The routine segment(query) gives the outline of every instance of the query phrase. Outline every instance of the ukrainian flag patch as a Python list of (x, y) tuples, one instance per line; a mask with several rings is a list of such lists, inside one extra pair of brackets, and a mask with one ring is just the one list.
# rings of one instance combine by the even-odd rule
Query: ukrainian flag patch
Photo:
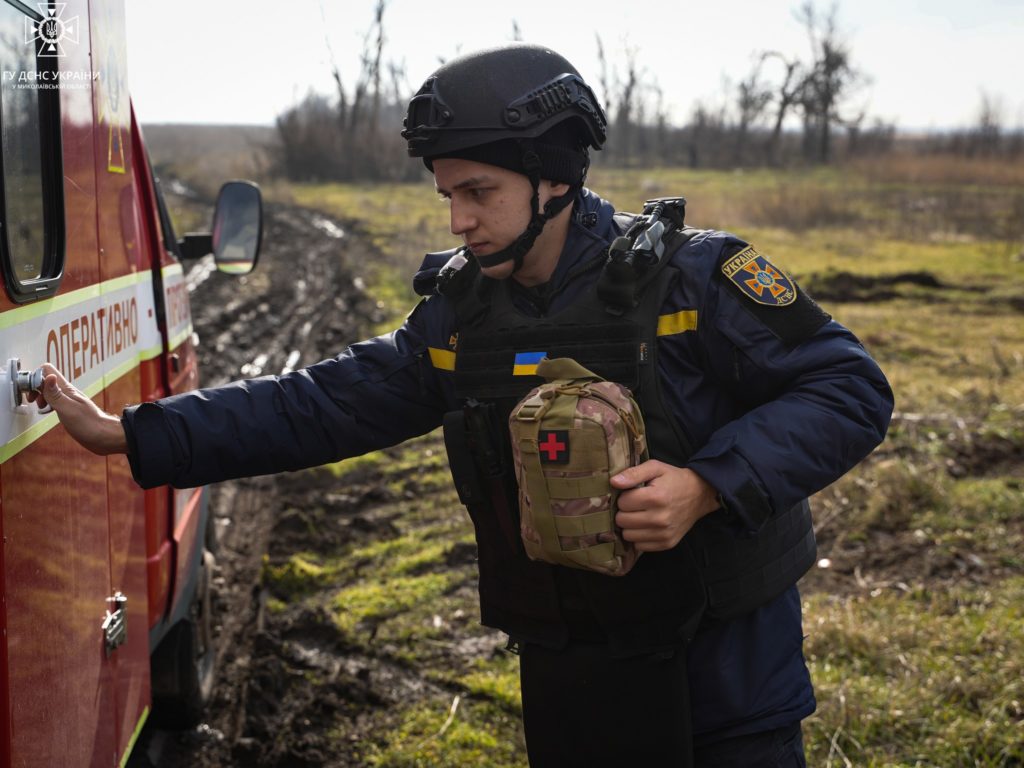
[(547, 356), (547, 352), (520, 352), (515, 354), (513, 369), (513, 375), (517, 376), (528, 375), (536, 375), (537, 366), (539, 362)]
[(747, 246), (724, 263), (721, 268), (723, 275), (737, 287), (747, 297), (760, 304), (768, 306), (786, 306), (791, 304), (797, 299), (797, 291), (794, 282), (751, 246)]

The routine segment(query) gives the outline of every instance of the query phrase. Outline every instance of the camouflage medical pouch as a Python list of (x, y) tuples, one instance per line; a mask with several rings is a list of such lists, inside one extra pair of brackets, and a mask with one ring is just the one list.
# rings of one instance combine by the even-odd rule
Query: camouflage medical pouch
[(614, 522), (620, 491), (610, 486), (610, 477), (647, 459), (647, 449), (642, 416), (627, 387), (603, 379), (570, 359), (541, 360), (536, 373), (549, 381), (536, 388), (514, 407), (509, 419), (514, 465), (519, 488), (521, 538), (529, 558), (555, 564), (592, 570), (609, 575), (624, 576), (640, 556), (633, 544), (624, 540)]

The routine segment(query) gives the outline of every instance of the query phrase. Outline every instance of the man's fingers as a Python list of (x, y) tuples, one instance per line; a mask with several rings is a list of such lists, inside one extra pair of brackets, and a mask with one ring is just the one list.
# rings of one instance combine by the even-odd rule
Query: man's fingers
[(618, 526), (624, 530), (653, 529), (657, 529), (664, 526), (665, 522), (663, 515), (657, 512), (651, 511), (623, 511), (620, 509), (616, 516), (615, 521)]
[(57, 375), (49, 374), (44, 379), (42, 389), (42, 395), (48, 403), (52, 405), (54, 401), (60, 398), (63, 394)]
[(654, 482), (635, 487), (624, 491), (618, 495), (617, 505), (620, 510), (631, 512), (643, 510), (651, 510), (664, 508), (672, 500), (669, 492), (663, 487)]
[(623, 492), (619, 495), (617, 503), (618, 509), (625, 512), (636, 512), (650, 508), (655, 505), (655, 498), (656, 491), (645, 486)]
[(644, 483), (648, 483), (664, 473), (666, 464), (655, 460), (648, 460), (640, 465), (627, 469), (612, 477), (610, 481), (613, 487), (621, 489), (633, 488)]
[[(667, 548), (674, 543), (672, 534), (666, 527), (651, 525), (643, 525), (632, 527), (633, 521), (627, 521), (627, 525), (620, 525), (622, 538), (646, 551), (649, 547), (651, 551)], [(620, 512), (617, 521), (623, 516)]]
[(33, 398), (41, 411), (45, 409), (55, 409), (60, 410), (62, 399), (76, 400), (77, 390), (55, 369), (48, 365), (43, 365), (45, 374), (40, 392)]

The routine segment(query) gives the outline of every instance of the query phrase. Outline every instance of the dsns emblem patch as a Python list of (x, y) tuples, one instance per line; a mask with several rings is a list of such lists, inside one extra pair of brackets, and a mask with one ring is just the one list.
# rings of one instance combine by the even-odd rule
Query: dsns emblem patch
[(785, 306), (793, 303), (797, 296), (796, 286), (783, 272), (774, 266), (750, 245), (724, 263), (721, 269), (726, 278), (739, 288), (743, 294), (760, 304), (771, 306)]

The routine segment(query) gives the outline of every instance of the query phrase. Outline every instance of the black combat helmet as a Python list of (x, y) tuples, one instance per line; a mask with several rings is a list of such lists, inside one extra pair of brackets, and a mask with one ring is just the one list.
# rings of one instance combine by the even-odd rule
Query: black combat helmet
[(429, 77), (410, 102), (403, 135), (407, 141), (409, 156), (428, 158), (503, 139), (536, 138), (567, 119), (576, 121), (581, 146), (601, 149), (606, 137), (606, 118), (593, 92), (569, 61), (557, 53), (542, 46), (514, 43), (461, 56), (445, 64)]
[[(402, 136), (407, 142), (410, 157), (420, 157), (432, 171), (435, 158), (458, 157), (496, 165), (527, 175), (533, 187), (532, 219), (526, 230), (510, 247), (478, 259), (485, 268), (513, 259), (517, 270), (546, 222), (571, 203), (584, 182), (589, 164), (588, 148), (601, 149), (606, 137), (606, 117), (594, 94), (570, 62), (552, 50), (538, 45), (516, 43), (466, 54), (443, 65), (427, 79), (410, 102)], [(539, 185), (542, 178), (571, 185), (567, 194), (550, 200), (538, 213)]]

